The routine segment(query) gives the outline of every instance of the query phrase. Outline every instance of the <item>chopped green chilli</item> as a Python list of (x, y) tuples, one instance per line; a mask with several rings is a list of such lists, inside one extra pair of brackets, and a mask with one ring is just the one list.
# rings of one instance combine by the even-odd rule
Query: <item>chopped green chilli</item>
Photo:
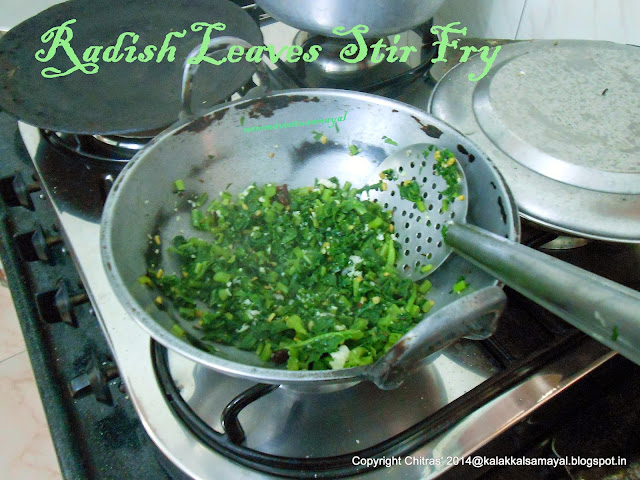
[(432, 270), (433, 270), (433, 264), (426, 264), (428, 265), (423, 265), (420, 270), (421, 273), (427, 273)]
[(361, 151), (358, 147), (354, 145), (350, 145), (348, 148), (351, 156), (357, 155), (357, 154), (361, 152)]
[(428, 297), (432, 282), (426, 280), (416, 283), (399, 275), (396, 268), (400, 247), (393, 235), (392, 214), (377, 203), (359, 198), (362, 191), (384, 188), (384, 182), (358, 189), (331, 178), (315, 181), (314, 186), (288, 190), (287, 185), (252, 185), (238, 195), (223, 190), (218, 198), (204, 205), (205, 197), (193, 199), (192, 226), (202, 233), (189, 239), (177, 235), (168, 251), (179, 259), (178, 271), (171, 273), (155, 265), (139, 278), (139, 282), (158, 291), (156, 302), (160, 308), (174, 307), (184, 323), (172, 330), (178, 336), (188, 335), (189, 325), (200, 332), (203, 340), (221, 343), (252, 352), (262, 361), (285, 365), (290, 370), (336, 369), (371, 364), (421, 320), (434, 304)]
[(171, 333), (178, 337), (183, 337), (185, 334), (184, 330), (183, 330), (179, 325), (175, 324), (172, 326)]
[(181, 179), (179, 179), (174, 182), (174, 189), (176, 193), (184, 192), (185, 188), (185, 185), (183, 180)]
[(467, 289), (470, 285), (466, 282), (464, 277), (460, 277), (457, 282), (453, 285), (452, 292), (455, 293), (459, 294), (463, 291)]

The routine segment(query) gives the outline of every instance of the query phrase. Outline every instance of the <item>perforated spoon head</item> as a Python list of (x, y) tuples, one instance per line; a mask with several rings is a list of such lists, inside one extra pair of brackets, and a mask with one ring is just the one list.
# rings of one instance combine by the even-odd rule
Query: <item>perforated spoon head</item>
[[(387, 185), (385, 191), (375, 190), (363, 194), (363, 198), (378, 202), (384, 209), (393, 211), (394, 234), (400, 246), (400, 250), (397, 264), (400, 274), (415, 281), (421, 279), (435, 271), (450, 255), (451, 249), (444, 240), (447, 224), (454, 220), (462, 224), (466, 219), (468, 204), (467, 185), (463, 170), (457, 161), (453, 162), (447, 157), (447, 153), (430, 144), (415, 144), (401, 149), (385, 159), (377, 168), (379, 173), (391, 170), (397, 174), (397, 179), (391, 179), (387, 174), (383, 180)], [(418, 186), (420, 201), (414, 201), (404, 198), (407, 194), (400, 194), (405, 182), (414, 182)], [(454, 177), (449, 180), (436, 172), (438, 164)], [(380, 182), (381, 176), (370, 180), (370, 184)], [(449, 167), (444, 166), (450, 161)], [(449, 194), (453, 190), (455, 195)]]

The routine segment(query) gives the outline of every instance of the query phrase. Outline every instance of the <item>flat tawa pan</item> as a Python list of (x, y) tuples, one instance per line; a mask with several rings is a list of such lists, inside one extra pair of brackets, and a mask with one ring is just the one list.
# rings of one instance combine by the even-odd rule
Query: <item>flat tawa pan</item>
[[(261, 45), (263, 41), (259, 27), (253, 19), (238, 6), (226, 0), (136, 0), (100, 1), (72, 0), (52, 7), (13, 28), (0, 41), (0, 107), (27, 123), (50, 130), (83, 134), (107, 134), (134, 135), (139, 132), (159, 131), (177, 120), (180, 109), (180, 92), (184, 60), (190, 51), (202, 43), (204, 31), (193, 32), (190, 27), (194, 22), (223, 23), (227, 26), (223, 31), (212, 30), (211, 39), (220, 36), (236, 36), (254, 45)], [(44, 78), (41, 72), (45, 67), (55, 67), (65, 72), (74, 65), (61, 47), (49, 62), (39, 62), (34, 56), (39, 49), (49, 50), (52, 42), (42, 43), (43, 33), (71, 19), (77, 19), (70, 27), (74, 36), (69, 43), (81, 61), (86, 48), (93, 45), (106, 47), (114, 45), (122, 32), (135, 32), (138, 36), (136, 55), (148, 45), (161, 47), (168, 33), (186, 30), (184, 38), (172, 37), (170, 44), (176, 47), (175, 61), (169, 62), (166, 58), (158, 64), (155, 57), (147, 63), (137, 61), (128, 64), (124, 59), (109, 64), (100, 59), (98, 72), (87, 75), (79, 70), (58, 78)], [(210, 110), (213, 105), (225, 99), (245, 84), (255, 72), (253, 64), (243, 59), (236, 63), (225, 62), (221, 65), (201, 64), (193, 88), (193, 105), (197, 112), (201, 107)], [(122, 47), (131, 46), (131, 37), (127, 36)], [(213, 58), (222, 58), (227, 52), (219, 52)]]

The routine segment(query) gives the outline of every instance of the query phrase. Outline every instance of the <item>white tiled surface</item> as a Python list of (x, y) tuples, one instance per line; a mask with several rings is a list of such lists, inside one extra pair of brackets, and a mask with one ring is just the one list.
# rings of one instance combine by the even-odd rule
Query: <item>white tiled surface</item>
[(461, 22), (460, 27), (467, 27), (467, 37), (511, 39), (515, 38), (522, 13), (526, 0), (446, 0), (435, 16), (434, 25), (446, 25), (452, 22)]
[(0, 0), (0, 30), (7, 30), (45, 9), (55, 4), (62, 2), (64, 0)]
[(640, 45), (640, 1), (636, 0), (447, 0), (435, 17), (435, 24), (442, 25), (457, 21), (468, 28), (467, 35), (482, 38), (529, 39), (574, 39), (603, 40)]
[(0, 478), (14, 480), (57, 480), (62, 478), (29, 359), (8, 288), (0, 287), (0, 463)]
[(536, 38), (555, 39), (582, 39), (603, 40), (640, 45), (640, 0), (527, 0), (520, 25), (517, 38), (522, 39)]

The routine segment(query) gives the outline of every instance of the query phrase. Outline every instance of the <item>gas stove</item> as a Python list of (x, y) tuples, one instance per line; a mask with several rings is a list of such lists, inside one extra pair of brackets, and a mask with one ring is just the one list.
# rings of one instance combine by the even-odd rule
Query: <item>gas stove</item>
[[(604, 347), (507, 288), (509, 304), (494, 337), (481, 341), (463, 340), (445, 350), (439, 358), (415, 372), (398, 390), (382, 391), (365, 382), (339, 391), (312, 394), (290, 388), (254, 384), (213, 372), (157, 344), (137, 326), (121, 306), (102, 268), (99, 240), (100, 216), (107, 193), (127, 159), (145, 142), (141, 139), (81, 137), (57, 134), (20, 123), (17, 132), (7, 116), (2, 118), (1, 130), (14, 162), (6, 162), (0, 175), (0, 190), (6, 209), (2, 233), (2, 252), (50, 423), (65, 475), (72, 478), (87, 476), (108, 477), (118, 470), (140, 478), (159, 478), (160, 474), (176, 478), (437, 478), (475, 478), (486, 472), (457, 465), (459, 458), (481, 453), (512, 453), (540, 444), (563, 415), (581, 401), (572, 393), (596, 381), (603, 386), (609, 371), (619, 367), (634, 368)], [(573, 250), (559, 250), (556, 256), (637, 288), (640, 254), (634, 246), (592, 243)], [(419, 65), (396, 82), (384, 80), (374, 92), (424, 107), (437, 78)], [(272, 86), (277, 89), (311, 86), (283, 64), (271, 71)], [(545, 245), (554, 235), (525, 224), (523, 243)], [(102, 404), (83, 396), (92, 392)], [(550, 449), (539, 455), (557, 455)], [(69, 394), (60, 387), (68, 384)]]

